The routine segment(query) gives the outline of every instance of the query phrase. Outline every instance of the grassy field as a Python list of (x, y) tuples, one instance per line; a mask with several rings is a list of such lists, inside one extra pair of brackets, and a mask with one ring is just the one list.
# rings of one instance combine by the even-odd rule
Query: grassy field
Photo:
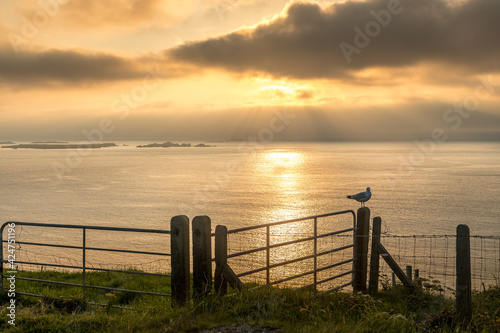
[[(466, 328), (456, 323), (453, 299), (445, 297), (438, 281), (416, 280), (416, 292), (411, 294), (401, 287), (387, 288), (374, 295), (335, 292), (325, 295), (316, 295), (312, 292), (267, 287), (223, 297), (212, 296), (181, 308), (171, 306), (170, 299), (163, 297), (147, 296), (107, 290), (88, 290), (88, 300), (104, 306), (89, 305), (82, 307), (82, 288), (22, 281), (17, 279), (16, 290), (40, 295), (44, 298), (17, 296), (15, 327), (8, 323), (9, 297), (5, 291), (0, 296), (0, 332), (197, 332), (222, 326), (233, 327), (240, 325), (247, 327), (275, 329), (280, 332), (424, 332), (432, 331), (447, 332), (491, 332), (500, 331), (500, 286), (493, 286), (473, 296), (474, 319)], [(170, 294), (169, 278), (105, 272), (92, 272), (87, 274), (87, 283), (107, 287), (141, 290)], [(46, 272), (21, 272), (18, 276), (78, 283), (82, 282), (81, 274)], [(113, 306), (130, 307), (134, 310), (114, 308)]]

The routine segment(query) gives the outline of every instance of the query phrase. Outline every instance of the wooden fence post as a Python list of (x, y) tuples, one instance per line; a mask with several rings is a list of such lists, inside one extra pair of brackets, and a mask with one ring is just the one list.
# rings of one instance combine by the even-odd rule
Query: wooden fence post
[(471, 270), (470, 247), (470, 233), (468, 225), (458, 225), (457, 228), (456, 251), (456, 307), (459, 321), (462, 322), (469, 323), (472, 318), (471, 287)]
[(187, 216), (176, 216), (171, 219), (171, 282), (172, 304), (183, 305), (189, 302), (190, 294), (190, 261), (189, 238), (189, 220)]
[(224, 277), (223, 273), (224, 265), (227, 265), (227, 226), (217, 225), (215, 233), (215, 256), (216, 268), (214, 277), (215, 291), (217, 293), (224, 295), (227, 293), (227, 281)]
[(193, 219), (192, 224), (193, 259), (193, 293), (195, 299), (200, 299), (210, 293), (212, 286), (212, 272), (211, 249), (211, 219), (207, 216), (198, 216)]
[(406, 275), (410, 283), (411, 283), (413, 279), (412, 272), (412, 267), (411, 265), (407, 265), (406, 268)]
[(395, 286), (395, 276), (397, 276), (399, 280), (403, 283), (404, 286), (411, 290), (413, 289), (413, 286), (410, 280), (407, 276), (392, 257), (390, 254), (380, 242), (378, 245), (378, 251), (381, 256), (393, 271), (393, 286)]
[(421, 286), (422, 281), (419, 279), (420, 275), (419, 273), (419, 269), (415, 269), (414, 272), (414, 278), (417, 285)]
[(370, 266), (369, 286), (368, 290), (371, 292), (378, 292), (379, 276), (379, 262), (380, 256), (378, 250), (378, 244), (380, 243), (381, 227), (381, 218), (376, 216), (373, 220), (372, 239)]
[(366, 291), (367, 273), (367, 263), (369, 235), (369, 229), (370, 211), (368, 207), (363, 207), (358, 209), (357, 214), (357, 220), (355, 237), (354, 252), (355, 262), (354, 260), (353, 285), (353, 291)]

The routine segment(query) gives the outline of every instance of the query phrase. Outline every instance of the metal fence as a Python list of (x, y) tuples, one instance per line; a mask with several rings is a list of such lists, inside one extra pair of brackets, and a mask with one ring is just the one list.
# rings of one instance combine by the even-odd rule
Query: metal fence
[[(223, 260), (237, 271), (236, 276), (246, 282), (254, 282), (262, 286), (278, 285), (294, 287), (299, 289), (312, 288), (317, 291), (319, 285), (322, 292), (327, 292), (346, 287), (353, 284), (352, 276), (354, 271), (353, 265), (355, 260), (353, 252), (356, 223), (356, 214), (351, 210), (337, 212), (247, 227), (230, 230), (226, 229), (220, 237), (225, 238), (223, 242), (226, 246)], [(217, 251), (218, 235), (216, 231), (216, 245), (215, 261), (217, 261)], [(346, 215), (351, 215), (352, 219), (338, 219)], [(335, 280), (342, 279), (340, 284), (334, 284)]]
[[(89, 263), (89, 253), (117, 253), (131, 255), (171, 257), (169, 253), (108, 248), (88, 246), (88, 238), (87, 233), (92, 230), (102, 232), (120, 232), (144, 234), (165, 234), (169, 235), (171, 231), (152, 229), (125, 228), (94, 226), (85, 226), (61, 224), (48, 224), (24, 222), (6, 222), (0, 228), (0, 243), (3, 247), (0, 251), (0, 277), (2, 290), (4, 286), (4, 264), (7, 263), (8, 270), (16, 272), (19, 265), (29, 268), (29, 266), (58, 268), (73, 271), (81, 271), (83, 281), (81, 284), (16, 276), (16, 280), (23, 280), (32, 282), (67, 286), (70, 287), (81, 287), (82, 291), (83, 301), (87, 304), (103, 305), (91, 302), (87, 302), (87, 289), (96, 289), (108, 291), (123, 292), (147, 295), (172, 297), (170, 294), (152, 292), (148, 291), (123, 289), (106, 286), (99, 286), (89, 284), (86, 279), (88, 271), (95, 271), (121, 273), (139, 275), (147, 275), (161, 277), (170, 277), (171, 275), (167, 274), (120, 269), (100, 268)], [(48, 228), (69, 229), (81, 231), (81, 239), (80, 244), (74, 245), (21, 241), (11, 236), (19, 226), (23, 226), (39, 228)], [(55, 248), (62, 250), (81, 250), (81, 265), (74, 264), (72, 265), (50, 262), (16, 260), (15, 254), (19, 252), (21, 247), (28, 247)], [(16, 294), (29, 296), (42, 297), (42, 295), (27, 293), (21, 291)], [(8, 239), (4, 239), (3, 235), (5, 227), (9, 227), (7, 231), (14, 231), (8, 233)], [(4, 244), (7, 244), (6, 252), (8, 255), (6, 260), (4, 256)]]

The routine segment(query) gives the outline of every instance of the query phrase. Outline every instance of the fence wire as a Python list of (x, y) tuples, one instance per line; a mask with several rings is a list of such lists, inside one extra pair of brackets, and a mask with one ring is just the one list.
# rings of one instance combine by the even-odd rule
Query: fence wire
[[(381, 242), (395, 259), (403, 270), (405, 266), (411, 265), (414, 272), (419, 269), (419, 276), (434, 281), (434, 285), (441, 285), (445, 291), (455, 290), (456, 280), (456, 235), (398, 235), (384, 234), (381, 238)], [(483, 290), (490, 285), (495, 285), (499, 282), (500, 274), (500, 236), (470, 236), (470, 245), (472, 280), (472, 288), (478, 291)], [(381, 276), (391, 279), (392, 272), (388, 266), (383, 263), (380, 268)]]

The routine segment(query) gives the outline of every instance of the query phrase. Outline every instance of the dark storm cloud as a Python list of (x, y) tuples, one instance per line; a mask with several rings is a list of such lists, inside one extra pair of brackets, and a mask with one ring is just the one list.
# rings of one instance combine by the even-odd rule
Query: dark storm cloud
[[(500, 70), (500, 0), (472, 0), (452, 4), (445, 0), (371, 0), (373, 1), (337, 3), (323, 9), (313, 3), (294, 3), (289, 6), (285, 15), (267, 24), (260, 25), (250, 30), (239, 31), (203, 41), (189, 43), (167, 51), (167, 55), (177, 61), (192, 63), (202, 67), (220, 68), (234, 72), (263, 72), (279, 77), (310, 78), (346, 78), (356, 71), (370, 67), (385, 67), (398, 68), (423, 63), (436, 63), (460, 69), (468, 73), (496, 72)], [(366, 37), (367, 23), (370, 33)], [(390, 12), (390, 18), (383, 15)]]
[(43, 52), (22, 52), (16, 53), (8, 50), (0, 51), (0, 81), (17, 84), (29, 84), (59, 82), (72, 83), (88, 81), (106, 81), (130, 79), (144, 76), (144, 74), (137, 70), (134, 61), (107, 54), (96, 54), (82, 53), (74, 51), (64, 51), (54, 50)]
[(129, 58), (111, 54), (97, 53), (69, 50), (51, 50), (39, 52), (21, 51), (16, 53), (5, 44), (4, 48), (0, 43), (0, 86), (8, 85), (14, 88), (21, 85), (25, 88), (33, 87), (37, 88), (42, 87), (49, 88), (54, 85), (62, 84), (71, 86), (80, 85), (99, 84), (119, 81), (143, 79), (152, 76), (160, 78), (168, 78), (185, 77), (194, 72), (193, 66), (182, 66), (166, 63), (162, 57), (152, 55), (133, 58)]

